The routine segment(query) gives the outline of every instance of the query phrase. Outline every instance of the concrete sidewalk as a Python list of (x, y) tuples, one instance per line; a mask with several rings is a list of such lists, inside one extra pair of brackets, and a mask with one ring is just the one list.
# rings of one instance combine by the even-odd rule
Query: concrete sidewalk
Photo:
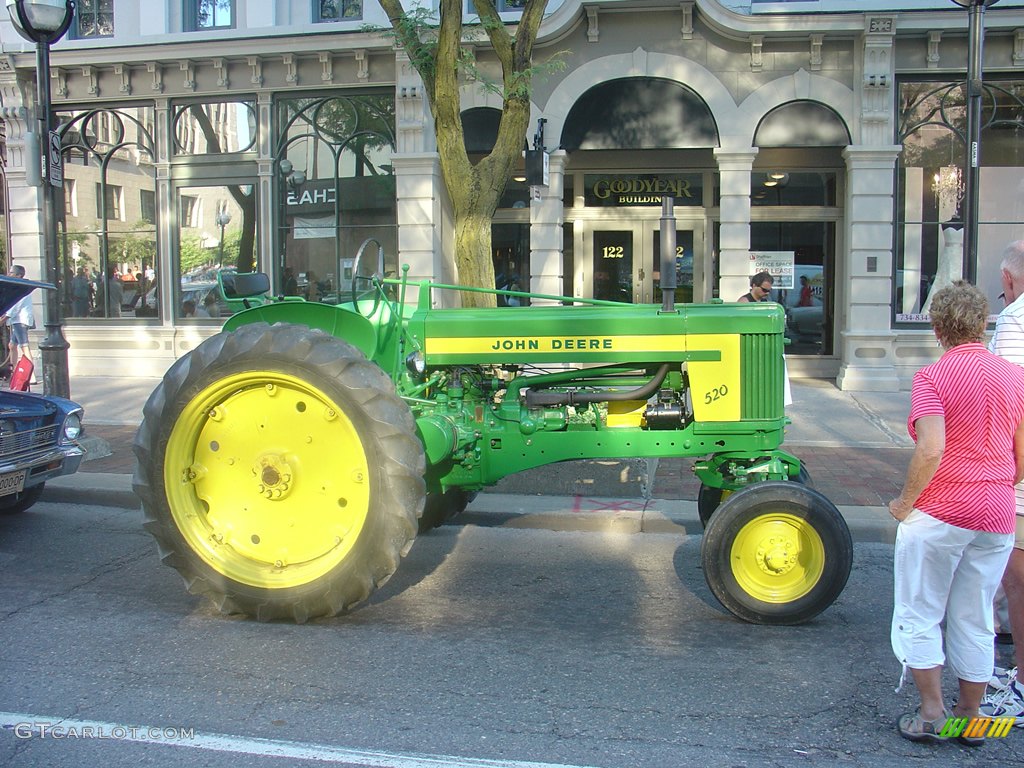
[[(459, 519), (460, 523), (581, 530), (644, 532), (700, 532), (695, 500), (700, 486), (691, 471), (693, 459), (678, 458), (651, 460), (596, 460), (572, 462), (572, 471), (560, 464), (515, 474), (479, 496)], [(793, 380), (793, 404), (786, 409), (791, 419), (784, 447), (806, 463), (816, 488), (841, 509), (858, 541), (891, 541), (895, 528), (884, 504), (899, 492), (913, 445), (905, 431), (910, 393), (844, 393), (827, 380)], [(85, 407), (87, 458), (78, 474), (48, 483), (44, 499), (76, 503), (98, 502), (133, 508), (139, 507), (130, 485), (135, 462), (130, 446), (141, 417), (142, 406), (160, 379), (147, 378), (111, 380), (98, 377), (76, 377), (71, 383), (72, 397)]]

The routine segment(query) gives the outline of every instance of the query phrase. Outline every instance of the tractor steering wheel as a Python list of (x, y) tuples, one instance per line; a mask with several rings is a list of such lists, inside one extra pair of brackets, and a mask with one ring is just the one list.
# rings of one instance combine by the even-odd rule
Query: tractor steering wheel
[[(373, 316), (378, 310), (381, 298), (380, 281), (383, 277), (384, 249), (380, 242), (372, 237), (365, 240), (358, 249), (354, 260), (351, 286), (352, 302), (356, 311), (369, 317)], [(374, 273), (368, 275), (360, 274), (360, 268), (364, 259), (364, 254), (370, 243), (375, 243), (378, 249), (377, 254), (377, 262)], [(373, 304), (369, 313), (364, 313), (360, 307), (360, 299), (371, 293), (373, 297)], [(360, 289), (360, 282), (369, 282), (370, 289)]]

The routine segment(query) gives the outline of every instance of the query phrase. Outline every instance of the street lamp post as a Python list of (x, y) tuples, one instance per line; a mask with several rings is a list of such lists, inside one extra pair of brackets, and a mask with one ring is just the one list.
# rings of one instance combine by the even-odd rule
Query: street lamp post
[(977, 266), (980, 192), (979, 181), (981, 113), (983, 90), (983, 15), (986, 8), (995, 4), (999, 0), (951, 0), (969, 11), (968, 67), (967, 78), (967, 126), (965, 190), (966, 207), (964, 213), (964, 275), (971, 284), (977, 283)]
[(56, 286), (57, 290), (46, 291), (44, 310), (45, 336), (39, 346), (42, 360), (44, 393), (67, 398), (70, 394), (68, 355), (69, 344), (64, 336), (60, 298), (60, 271), (58, 261), (55, 194), (63, 185), (59, 138), (54, 130), (51, 108), (49, 47), (66, 33), (74, 16), (75, 0), (7, 0), (8, 11), (19, 34), (36, 45), (36, 72), (38, 105), (36, 117), (40, 128), (40, 144), (42, 149), (44, 256), (46, 280)]
[(222, 269), (224, 261), (224, 246), (225, 228), (230, 222), (232, 217), (229, 211), (222, 209), (217, 214), (215, 220), (220, 229), (219, 254), (219, 260), (218, 267)]

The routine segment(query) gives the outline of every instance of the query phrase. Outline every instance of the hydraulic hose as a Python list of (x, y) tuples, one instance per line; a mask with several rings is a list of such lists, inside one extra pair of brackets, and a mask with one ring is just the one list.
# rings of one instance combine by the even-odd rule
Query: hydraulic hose
[(531, 390), (526, 391), (526, 403), (528, 407), (554, 405), (569, 405), (616, 401), (641, 400), (647, 400), (658, 390), (667, 375), (670, 364), (664, 363), (649, 382), (641, 387), (632, 390), (622, 391), (579, 392), (575, 391), (559, 392), (543, 392)]

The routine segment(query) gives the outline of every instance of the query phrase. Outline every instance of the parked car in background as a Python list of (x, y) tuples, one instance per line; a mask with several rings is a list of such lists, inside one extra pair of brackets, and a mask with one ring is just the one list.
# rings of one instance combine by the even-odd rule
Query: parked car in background
[[(203, 308), (209, 317), (228, 317), (233, 311), (220, 293), (217, 282), (198, 281), (192, 282), (183, 280), (180, 285), (180, 303), (178, 309), (179, 316), (186, 302), (190, 302), (197, 308)], [(148, 290), (143, 300), (139, 302), (139, 306), (145, 307), (142, 314), (155, 317), (157, 313), (159, 284)]]
[[(84, 452), (77, 442), (82, 434), (83, 407), (67, 399), (0, 388), (0, 514), (12, 514), (25, 511), (37, 501), (47, 480), (77, 472)], [(54, 289), (51, 284), (0, 276), (0, 312), (4, 312), (37, 288)]]
[[(798, 342), (820, 342), (822, 337), (824, 282), (823, 266), (819, 265), (806, 265), (796, 264), (794, 268), (794, 288), (775, 290), (772, 298), (782, 304), (786, 311), (787, 327), (786, 336)], [(808, 291), (804, 293), (801, 277), (806, 278)], [(805, 302), (800, 302), (803, 293)]]

